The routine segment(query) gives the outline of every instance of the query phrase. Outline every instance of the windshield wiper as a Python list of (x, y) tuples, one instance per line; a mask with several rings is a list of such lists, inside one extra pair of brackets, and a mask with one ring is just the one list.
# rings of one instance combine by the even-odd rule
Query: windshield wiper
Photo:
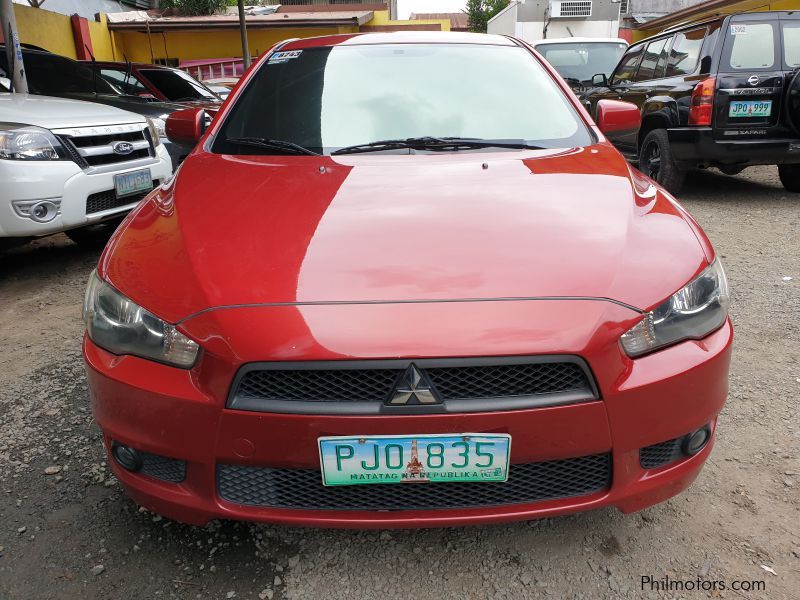
[(344, 147), (332, 152), (331, 155), (361, 153), (400, 149), (441, 150), (451, 150), (485, 148), (489, 147), (515, 149), (544, 149), (540, 146), (532, 145), (520, 140), (497, 140), (477, 138), (443, 137), (434, 137), (427, 136), (401, 139), (384, 140)]
[(229, 138), (224, 141), (229, 143), (273, 150), (279, 150), (292, 152), (296, 154), (319, 156), (318, 153), (295, 143), (288, 141), (255, 137), (243, 137), (239, 138)]

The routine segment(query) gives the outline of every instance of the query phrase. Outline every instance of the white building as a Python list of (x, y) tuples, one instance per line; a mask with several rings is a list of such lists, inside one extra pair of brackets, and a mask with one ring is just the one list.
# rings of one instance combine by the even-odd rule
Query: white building
[(510, 35), (531, 42), (543, 39), (575, 37), (596, 38), (618, 38), (621, 9), (626, 10), (627, 0), (512, 0), (508, 7), (496, 15), (488, 24), (488, 33)]

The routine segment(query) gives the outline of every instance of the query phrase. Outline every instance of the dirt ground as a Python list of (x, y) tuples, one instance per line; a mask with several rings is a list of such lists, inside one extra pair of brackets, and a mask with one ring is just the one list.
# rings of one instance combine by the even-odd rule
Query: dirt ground
[[(800, 197), (784, 193), (773, 168), (756, 168), (732, 178), (711, 171), (692, 178), (681, 198), (712, 239), (729, 273), (737, 338), (732, 369), (730, 398), (720, 419), (716, 449), (697, 481), (685, 494), (638, 514), (624, 516), (613, 509), (513, 525), (444, 530), (373, 532), (308, 530), (219, 522), (202, 529), (177, 524), (138, 509), (123, 493), (105, 465), (98, 432), (92, 422), (79, 346), (82, 329), (80, 310), (85, 282), (99, 255), (80, 249), (61, 235), (0, 255), (0, 600), (206, 598), (210, 599), (321, 598), (706, 598), (800, 599), (800, 307)], [(689, 580), (706, 591), (656, 591), (641, 581), (648, 576), (655, 580)], [(731, 589), (736, 581), (745, 591)]]

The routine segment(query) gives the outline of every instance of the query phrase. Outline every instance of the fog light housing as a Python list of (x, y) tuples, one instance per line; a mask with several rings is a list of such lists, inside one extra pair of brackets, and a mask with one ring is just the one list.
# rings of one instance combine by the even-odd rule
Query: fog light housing
[(127, 470), (133, 472), (139, 471), (142, 467), (142, 458), (139, 452), (133, 448), (117, 442), (113, 442), (111, 452), (117, 463)]
[(685, 436), (682, 446), (683, 453), (688, 456), (692, 456), (700, 452), (707, 444), (711, 436), (711, 431), (710, 426), (707, 425)]
[(51, 200), (17, 201), (12, 202), (15, 211), (20, 217), (28, 218), (38, 223), (47, 223), (55, 219), (60, 213), (60, 208), (61, 200), (57, 199)]

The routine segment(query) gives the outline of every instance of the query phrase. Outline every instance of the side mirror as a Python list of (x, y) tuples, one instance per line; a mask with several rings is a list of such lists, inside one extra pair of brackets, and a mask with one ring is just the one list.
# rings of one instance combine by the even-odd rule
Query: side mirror
[(600, 130), (605, 134), (633, 132), (640, 130), (642, 119), (640, 110), (635, 104), (613, 100), (602, 99), (597, 104), (597, 113), (596, 122)]
[(595, 74), (592, 78), (592, 82), (593, 86), (598, 87), (608, 87), (608, 80), (605, 74), (601, 73), (599, 74)]
[(173, 143), (189, 145), (195, 145), (202, 137), (206, 130), (208, 121), (206, 111), (201, 108), (190, 108), (173, 112), (167, 117), (165, 129), (167, 137)]

